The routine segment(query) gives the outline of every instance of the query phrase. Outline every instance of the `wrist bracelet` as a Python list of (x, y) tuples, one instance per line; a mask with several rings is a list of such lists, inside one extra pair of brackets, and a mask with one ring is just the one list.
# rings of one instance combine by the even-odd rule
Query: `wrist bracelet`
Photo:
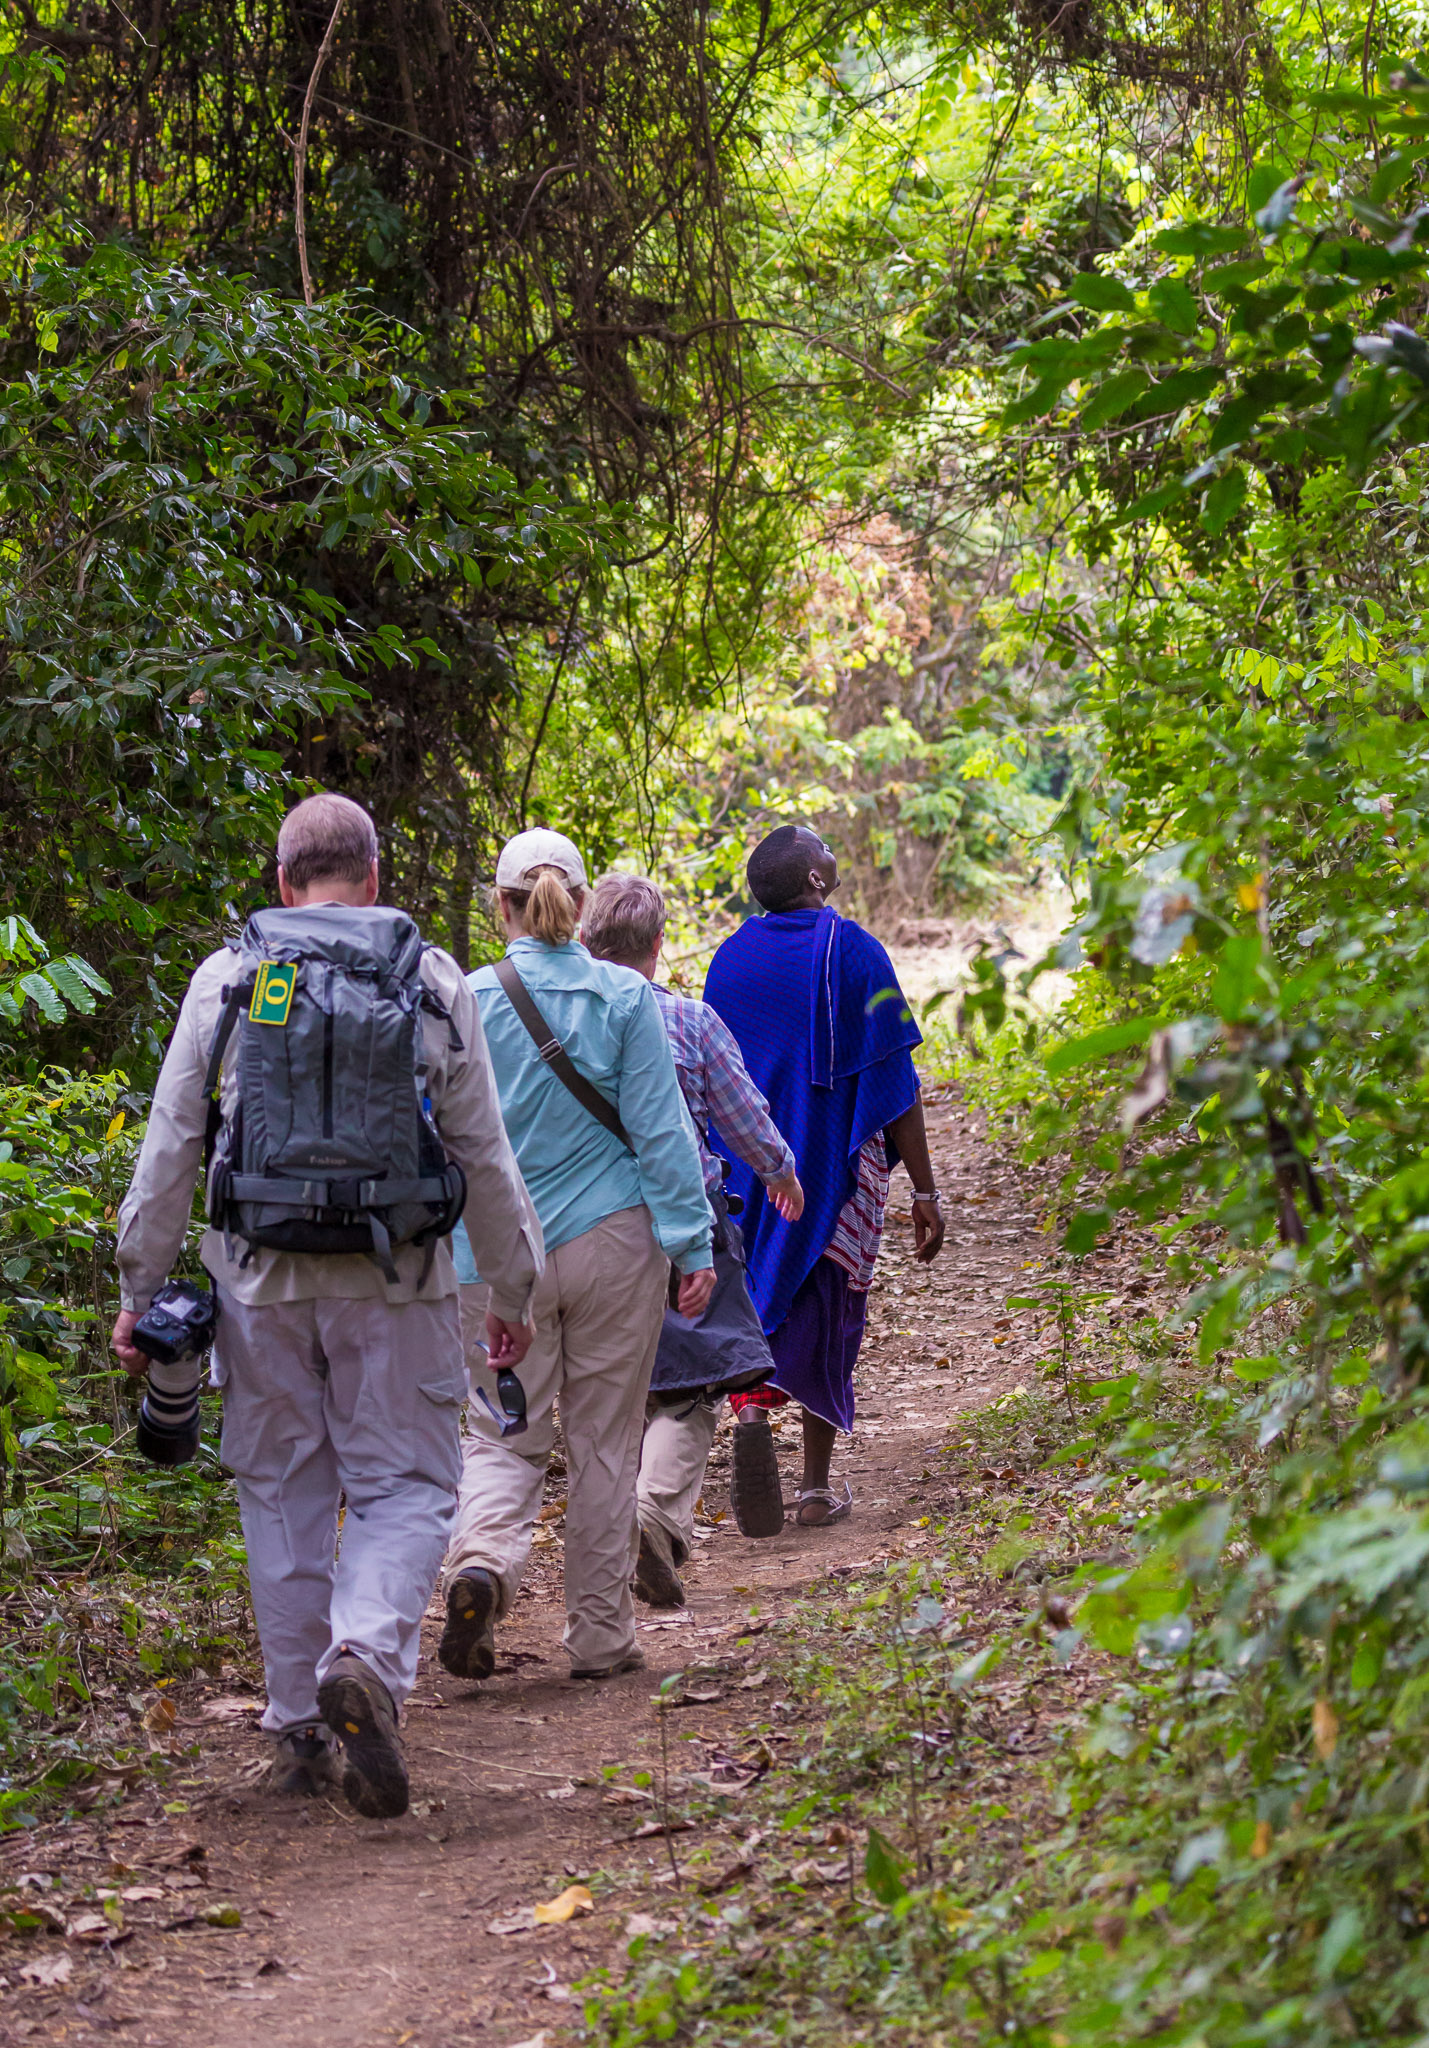
[(929, 1202), (940, 1209), (941, 1205), (940, 1191), (936, 1189), (925, 1193), (914, 1192), (911, 1197), (912, 1202)]

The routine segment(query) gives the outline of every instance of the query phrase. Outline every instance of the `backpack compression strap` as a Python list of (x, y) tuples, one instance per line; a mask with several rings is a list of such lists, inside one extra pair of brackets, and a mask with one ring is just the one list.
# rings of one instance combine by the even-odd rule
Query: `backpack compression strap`
[(518, 1016), (535, 1043), (539, 1056), (556, 1078), (583, 1107), (633, 1154), (634, 1149), (614, 1106), (574, 1064), (562, 1044), (550, 1027), (510, 959), (505, 957), (494, 965), (494, 972)]
[(212, 1096), (219, 1082), (224, 1054), (235, 1027), (240, 1009), (245, 1002), (251, 1000), (255, 986), (255, 978), (249, 977), (246, 981), (222, 988), (221, 997), (223, 1006), (215, 1025), (209, 1048), (209, 1062), (202, 1090), (205, 1096)]

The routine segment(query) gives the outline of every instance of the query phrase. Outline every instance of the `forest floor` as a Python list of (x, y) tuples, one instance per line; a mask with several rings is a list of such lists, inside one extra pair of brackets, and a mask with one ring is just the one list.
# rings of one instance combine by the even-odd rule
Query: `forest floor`
[[(931, 1464), (958, 1439), (958, 1420), (1018, 1388), (1037, 1351), (1035, 1325), (1005, 1308), (1049, 1254), (1037, 1185), (985, 1142), (980, 1119), (946, 1089), (927, 1096), (933, 1154), (951, 1225), (944, 1254), (930, 1270), (912, 1262), (907, 1214), (895, 1205), (870, 1305), (856, 1432), (835, 1461), (856, 1502), (848, 1521), (756, 1543), (739, 1536), (727, 1514), (728, 1420), (718, 1437), (685, 1610), (638, 1616), (649, 1668), (599, 1685), (571, 1683), (562, 1649), (560, 1480), (552, 1477), (541, 1544), (512, 1622), (499, 1632), (502, 1665), (481, 1689), (450, 1680), (435, 1661), (436, 1605), (406, 1726), (414, 1806), (400, 1822), (367, 1823), (338, 1803), (281, 1800), (259, 1786), (265, 1756), (254, 1677), (231, 1666), (220, 1680), (174, 1682), (152, 1720), (173, 1761), (116, 1808), (23, 1831), (0, 1845), (0, 1884), (26, 1901), (42, 1926), (0, 1948), (0, 2043), (123, 2040), (153, 2048), (328, 2048), (458, 2048), (458, 2043), (558, 2045), (581, 2008), (570, 1987), (601, 1966), (619, 1979), (632, 1935), (660, 1936), (677, 1879), (671, 1865), (699, 1844), (698, 1828), (661, 1835), (659, 1681), (685, 1672), (681, 1709), (664, 1716), (680, 1774), (738, 1779), (741, 1755), (779, 1759), (818, 1716), (818, 1700), (778, 1698), (768, 1652), (802, 1599), (836, 1600), (853, 1571), (930, 1555), (944, 1480)], [(533, 1926), (530, 1909), (578, 1883), (588, 1887), (594, 1907), (561, 1924)], [(785, 1417), (779, 1434), (787, 1493), (797, 1480), (797, 1423)], [(748, 1874), (756, 1852), (732, 1839), (733, 1869)]]

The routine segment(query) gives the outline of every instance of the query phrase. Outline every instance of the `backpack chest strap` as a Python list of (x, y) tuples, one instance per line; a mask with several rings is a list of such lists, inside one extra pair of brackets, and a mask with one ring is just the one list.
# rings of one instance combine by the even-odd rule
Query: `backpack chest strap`
[(431, 1177), (402, 1180), (353, 1178), (301, 1180), (241, 1174), (233, 1176), (229, 1186), (233, 1200), (288, 1207), (353, 1209), (390, 1208), (400, 1204), (442, 1202), (450, 1197), (450, 1184), (445, 1178)]

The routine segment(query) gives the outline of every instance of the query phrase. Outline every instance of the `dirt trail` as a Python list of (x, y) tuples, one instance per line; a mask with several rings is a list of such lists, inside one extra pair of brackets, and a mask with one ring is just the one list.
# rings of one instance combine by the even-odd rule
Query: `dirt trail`
[[(35, 1831), (0, 1847), (0, 1875), (12, 1884), (25, 1872), (57, 1927), (0, 1949), (0, 2043), (128, 2041), (166, 2048), (453, 2048), (475, 2042), (498, 2048), (559, 2032), (573, 1982), (601, 1962), (619, 1969), (631, 1912), (647, 1912), (669, 1867), (663, 1840), (633, 1838), (649, 1807), (613, 1801), (601, 1767), (647, 1763), (659, 1740), (650, 1698), (660, 1677), (698, 1662), (715, 1668), (702, 1702), (680, 1722), (714, 1754), (794, 1710), (773, 1698), (758, 1669), (759, 1629), (830, 1568), (919, 1553), (939, 1501), (925, 1461), (959, 1414), (1016, 1385), (1034, 1344), (1024, 1318), (1007, 1323), (1002, 1304), (1047, 1252), (1033, 1188), (985, 1144), (976, 1118), (936, 1090), (927, 1097), (932, 1147), (950, 1226), (944, 1255), (931, 1271), (913, 1264), (900, 1175), (862, 1353), (858, 1429), (836, 1458), (834, 1477), (851, 1479), (856, 1509), (845, 1523), (753, 1543), (726, 1518), (706, 1528), (687, 1579), (690, 1605), (675, 1617), (640, 1611), (649, 1669), (599, 1685), (570, 1683), (561, 1649), (559, 1481), (551, 1482), (548, 1532), (510, 1626), (499, 1631), (504, 1668), (480, 1690), (448, 1679), (434, 1660), (434, 1624), (406, 1725), (415, 1804), (399, 1823), (363, 1822), (339, 1804), (280, 1801), (255, 1786), (265, 1750), (252, 1722), (257, 1700), (234, 1680), (176, 1688), (175, 1743), (198, 1745), (160, 1793), (150, 1786), (104, 1816)], [(495, 1934), (490, 1925), (601, 1870), (594, 1914), (568, 1924)], [(728, 1423), (723, 1426), (705, 1499), (715, 1515), (727, 1504)], [(798, 1475), (796, 1421), (780, 1430), (787, 1493)], [(117, 1893), (123, 1934), (109, 1941), (99, 1892)]]

